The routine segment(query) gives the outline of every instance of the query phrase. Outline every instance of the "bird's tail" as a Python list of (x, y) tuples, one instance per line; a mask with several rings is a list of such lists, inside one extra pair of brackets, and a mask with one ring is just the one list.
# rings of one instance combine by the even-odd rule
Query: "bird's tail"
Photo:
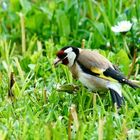
[(136, 88), (140, 88), (140, 86), (131, 81), (127, 79), (125, 80), (125, 84), (127, 84), (133, 88), (136, 89)]
[(124, 100), (123, 96), (120, 96), (119, 93), (118, 94), (115, 90), (111, 89), (110, 88), (110, 92), (112, 100), (114, 104), (116, 103), (118, 108), (119, 108), (124, 104)]

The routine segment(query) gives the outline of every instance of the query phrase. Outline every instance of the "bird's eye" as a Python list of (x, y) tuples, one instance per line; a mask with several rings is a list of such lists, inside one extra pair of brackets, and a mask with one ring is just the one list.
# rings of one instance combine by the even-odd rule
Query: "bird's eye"
[(57, 53), (57, 57), (61, 59), (65, 58), (67, 54), (63, 52), (65, 51), (62, 50)]

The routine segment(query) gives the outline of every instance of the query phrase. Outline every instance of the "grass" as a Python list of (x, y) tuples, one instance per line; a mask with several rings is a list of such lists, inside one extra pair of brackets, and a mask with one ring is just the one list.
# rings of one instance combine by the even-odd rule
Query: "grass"
[[(116, 35), (110, 30), (111, 26), (116, 24), (118, 21), (127, 19), (133, 22), (134, 17), (139, 21), (140, 8), (138, 2), (128, 0), (123, 1), (117, 0), (110, 0), (106, 2), (102, 1), (98, 2), (89, 0), (83, 1), (54, 1), (44, 1), (38, 0), (30, 1), (24, 0), (24, 2), (20, 1), (10, 1), (7, 5), (7, 9), (0, 8), (1, 23), (0, 32), (0, 107), (0, 137), (2, 140), (9, 139), (51, 139), (55, 140), (68, 139), (87, 140), (91, 139), (96, 140), (111, 140), (115, 139), (126, 140), (124, 139), (135, 140), (140, 139), (140, 89), (133, 90), (127, 86), (123, 86), (123, 93), (126, 103), (124, 107), (119, 112), (112, 104), (109, 92), (102, 94), (94, 93), (85, 88), (80, 82), (73, 79), (71, 74), (67, 68), (61, 65), (55, 70), (53, 63), (56, 51), (66, 45), (75, 45), (79, 47), (83, 46), (86, 48), (97, 49), (115, 64), (118, 65), (122, 72), (126, 75), (130, 74), (130, 78), (140, 82), (139, 65), (140, 48), (139, 39), (139, 22), (135, 23), (132, 31), (128, 32), (123, 39), (121, 34)], [(69, 85), (75, 85), (79, 87), (76, 91), (69, 93), (62, 90), (58, 90), (58, 87), (69, 87)], [(130, 55), (125, 51), (125, 44), (130, 49)], [(134, 49), (137, 49), (135, 62), (134, 60)], [(2, 6), (4, 1), (0, 2)], [(13, 71), (13, 77), (10, 76)], [(134, 65), (133, 70), (131, 65)], [(82, 42), (83, 38), (86, 40)], [(10, 85), (11, 80), (12, 84)]]

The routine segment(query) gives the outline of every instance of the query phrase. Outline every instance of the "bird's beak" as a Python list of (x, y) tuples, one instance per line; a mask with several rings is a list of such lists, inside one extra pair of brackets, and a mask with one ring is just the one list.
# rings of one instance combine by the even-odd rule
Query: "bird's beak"
[(57, 57), (54, 61), (54, 65), (55, 67), (59, 65), (61, 62), (62, 64), (62, 60)]

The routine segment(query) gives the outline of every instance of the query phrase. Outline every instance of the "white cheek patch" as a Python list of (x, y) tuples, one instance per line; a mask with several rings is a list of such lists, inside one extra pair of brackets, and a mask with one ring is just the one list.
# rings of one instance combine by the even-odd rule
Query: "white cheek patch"
[(72, 52), (72, 48), (70, 48), (72, 47), (68, 48), (63, 52), (67, 53)]
[(73, 52), (69, 52), (67, 55), (67, 57), (69, 62), (68, 66), (71, 67), (74, 63), (75, 57), (76, 59), (76, 54)]
[(68, 62), (68, 65), (70, 68), (74, 63), (75, 57), (76, 59), (76, 54), (74, 53), (72, 48), (70, 48), (72, 47), (68, 48), (63, 52), (67, 53), (67, 56), (66, 56), (68, 60), (69, 64)]

